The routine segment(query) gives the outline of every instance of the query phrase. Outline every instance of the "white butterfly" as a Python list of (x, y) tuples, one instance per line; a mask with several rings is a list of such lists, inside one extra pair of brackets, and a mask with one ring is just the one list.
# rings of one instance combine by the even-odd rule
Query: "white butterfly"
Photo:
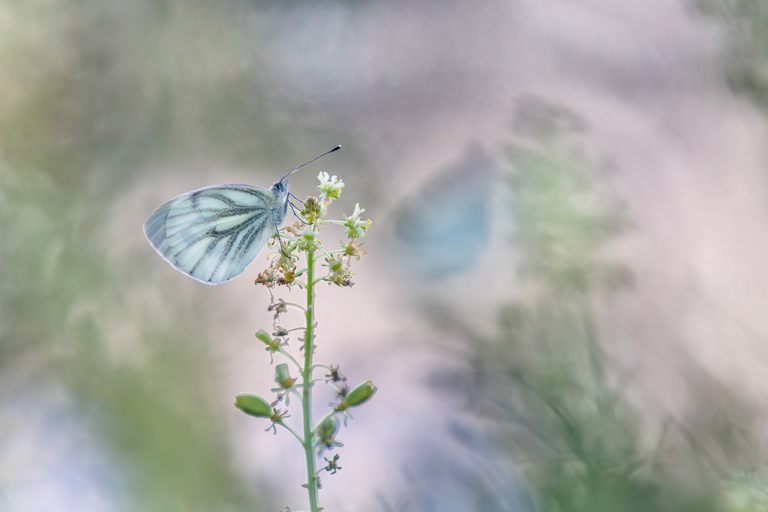
[(287, 172), (269, 189), (243, 184), (216, 185), (192, 191), (176, 197), (160, 205), (144, 224), (144, 235), (161, 257), (177, 270), (204, 284), (216, 285), (229, 281), (244, 271), (264, 246), (270, 237), (274, 235), (286, 216), (289, 200), (287, 178), (298, 169), (342, 147), (337, 146)]

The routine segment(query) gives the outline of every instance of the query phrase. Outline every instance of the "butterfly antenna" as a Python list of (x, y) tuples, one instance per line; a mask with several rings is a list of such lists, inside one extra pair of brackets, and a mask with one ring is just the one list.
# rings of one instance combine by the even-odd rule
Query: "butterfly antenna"
[(288, 178), (288, 177), (299, 169), (317, 160), (322, 157), (341, 149), (342, 145), (337, 145), (329, 150), (315, 157), (308, 161), (297, 166), (291, 170), (285, 173), (280, 179), (281, 182)]

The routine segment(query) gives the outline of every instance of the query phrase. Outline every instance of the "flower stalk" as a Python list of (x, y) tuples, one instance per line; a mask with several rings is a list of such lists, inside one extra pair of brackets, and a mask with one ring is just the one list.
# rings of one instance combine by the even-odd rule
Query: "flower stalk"
[[(317, 458), (344, 445), (336, 439), (341, 423), (338, 416), (343, 416), (345, 427), (349, 414), (348, 409), (366, 404), (377, 390), (369, 379), (350, 391), (346, 377), (341, 373), (339, 365), (315, 363), (316, 339), (316, 287), (323, 283), (330, 286), (348, 287), (353, 285), (351, 263), (360, 259), (365, 253), (360, 241), (372, 225), (372, 221), (360, 217), (365, 210), (356, 205), (353, 214), (340, 220), (326, 218), (329, 207), (341, 194), (345, 182), (335, 176), (320, 172), (319, 198), (308, 197), (300, 210), (299, 222), (281, 229), (280, 234), (273, 239), (269, 266), (256, 277), (256, 284), (265, 286), (269, 291), (271, 300), (268, 309), (274, 316), (271, 335), (262, 328), (255, 335), (270, 356), (270, 364), (275, 364), (275, 400), (270, 403), (254, 394), (240, 394), (235, 406), (251, 416), (271, 420), (268, 429), (276, 433), (278, 427), (283, 427), (299, 441), (304, 453), (307, 479), (305, 484), (310, 512), (319, 512), (323, 509), (319, 506), (320, 473), (324, 471), (331, 475), (341, 470), (338, 452), (332, 458), (322, 457), (327, 464), (318, 469)], [(333, 386), (337, 399), (316, 425), (312, 417), (312, 392), (316, 383)], [(347, 239), (336, 249), (326, 249), (319, 238), (320, 230), (326, 227), (330, 229), (343, 229)], [(273, 289), (282, 285), (290, 290), (295, 286), (305, 291), (305, 305), (274, 298)], [(287, 422), (290, 395), (301, 396), (301, 428), (294, 428)], [(290, 308), (304, 314), (304, 326), (285, 327), (281, 321)], [(303, 351), (303, 357), (292, 351), (291, 338), (297, 331), (301, 333), (299, 350)], [(300, 380), (291, 377), (289, 364), (297, 368)], [(318, 369), (327, 370), (327, 374), (316, 378), (313, 372)], [(276, 409), (281, 402), (286, 406), (285, 410)], [(321, 266), (327, 270), (319, 276)], [(306, 266), (300, 266), (302, 255)], [(274, 358), (284, 360), (275, 362)]]
[(314, 303), (314, 250), (307, 252), (306, 312), (305, 313), (306, 323), (304, 339), (304, 365), (302, 375), (303, 388), (302, 393), (302, 414), (303, 418), (304, 446), (307, 476), (307, 489), (310, 508), (310, 512), (318, 512), (318, 479), (315, 468), (315, 460), (313, 445), (311, 400), (313, 383), (312, 376), (314, 345), (314, 324), (315, 320)]

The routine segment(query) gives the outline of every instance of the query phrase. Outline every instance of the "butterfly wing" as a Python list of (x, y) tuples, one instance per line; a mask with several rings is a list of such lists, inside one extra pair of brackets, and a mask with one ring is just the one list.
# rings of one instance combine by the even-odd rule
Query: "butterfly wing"
[(151, 244), (160, 255), (177, 270), (204, 284), (217, 285), (228, 281), (243, 272), (274, 233), (275, 229), (272, 212), (276, 202), (275, 196), (269, 190), (240, 184), (212, 186), (187, 193), (172, 199), (158, 207), (144, 224), (144, 233)]

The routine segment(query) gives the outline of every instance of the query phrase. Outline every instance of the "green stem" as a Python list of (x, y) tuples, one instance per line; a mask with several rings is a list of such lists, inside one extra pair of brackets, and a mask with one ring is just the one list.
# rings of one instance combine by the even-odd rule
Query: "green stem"
[(312, 420), (311, 413), (312, 369), (312, 360), (314, 348), (314, 264), (314, 251), (307, 251), (306, 326), (304, 340), (304, 362), (302, 374), (303, 388), (302, 398), (304, 446), (307, 474), (307, 486), (310, 508), (310, 512), (318, 512), (318, 479), (315, 469), (315, 460), (313, 448)]
[(300, 363), (289, 353), (285, 350), (281, 348), (277, 351), (281, 354), (295, 364), (299, 372), (303, 372), (303, 369)]
[(298, 304), (290, 302), (285, 302), (283, 303), (287, 306), (291, 306), (299, 309), (305, 312), (305, 308), (302, 306)]
[(276, 423), (280, 426), (281, 426), (287, 430), (302, 444), (304, 444), (304, 441), (298, 433), (286, 423), (284, 421), (280, 421), (282, 422)]

